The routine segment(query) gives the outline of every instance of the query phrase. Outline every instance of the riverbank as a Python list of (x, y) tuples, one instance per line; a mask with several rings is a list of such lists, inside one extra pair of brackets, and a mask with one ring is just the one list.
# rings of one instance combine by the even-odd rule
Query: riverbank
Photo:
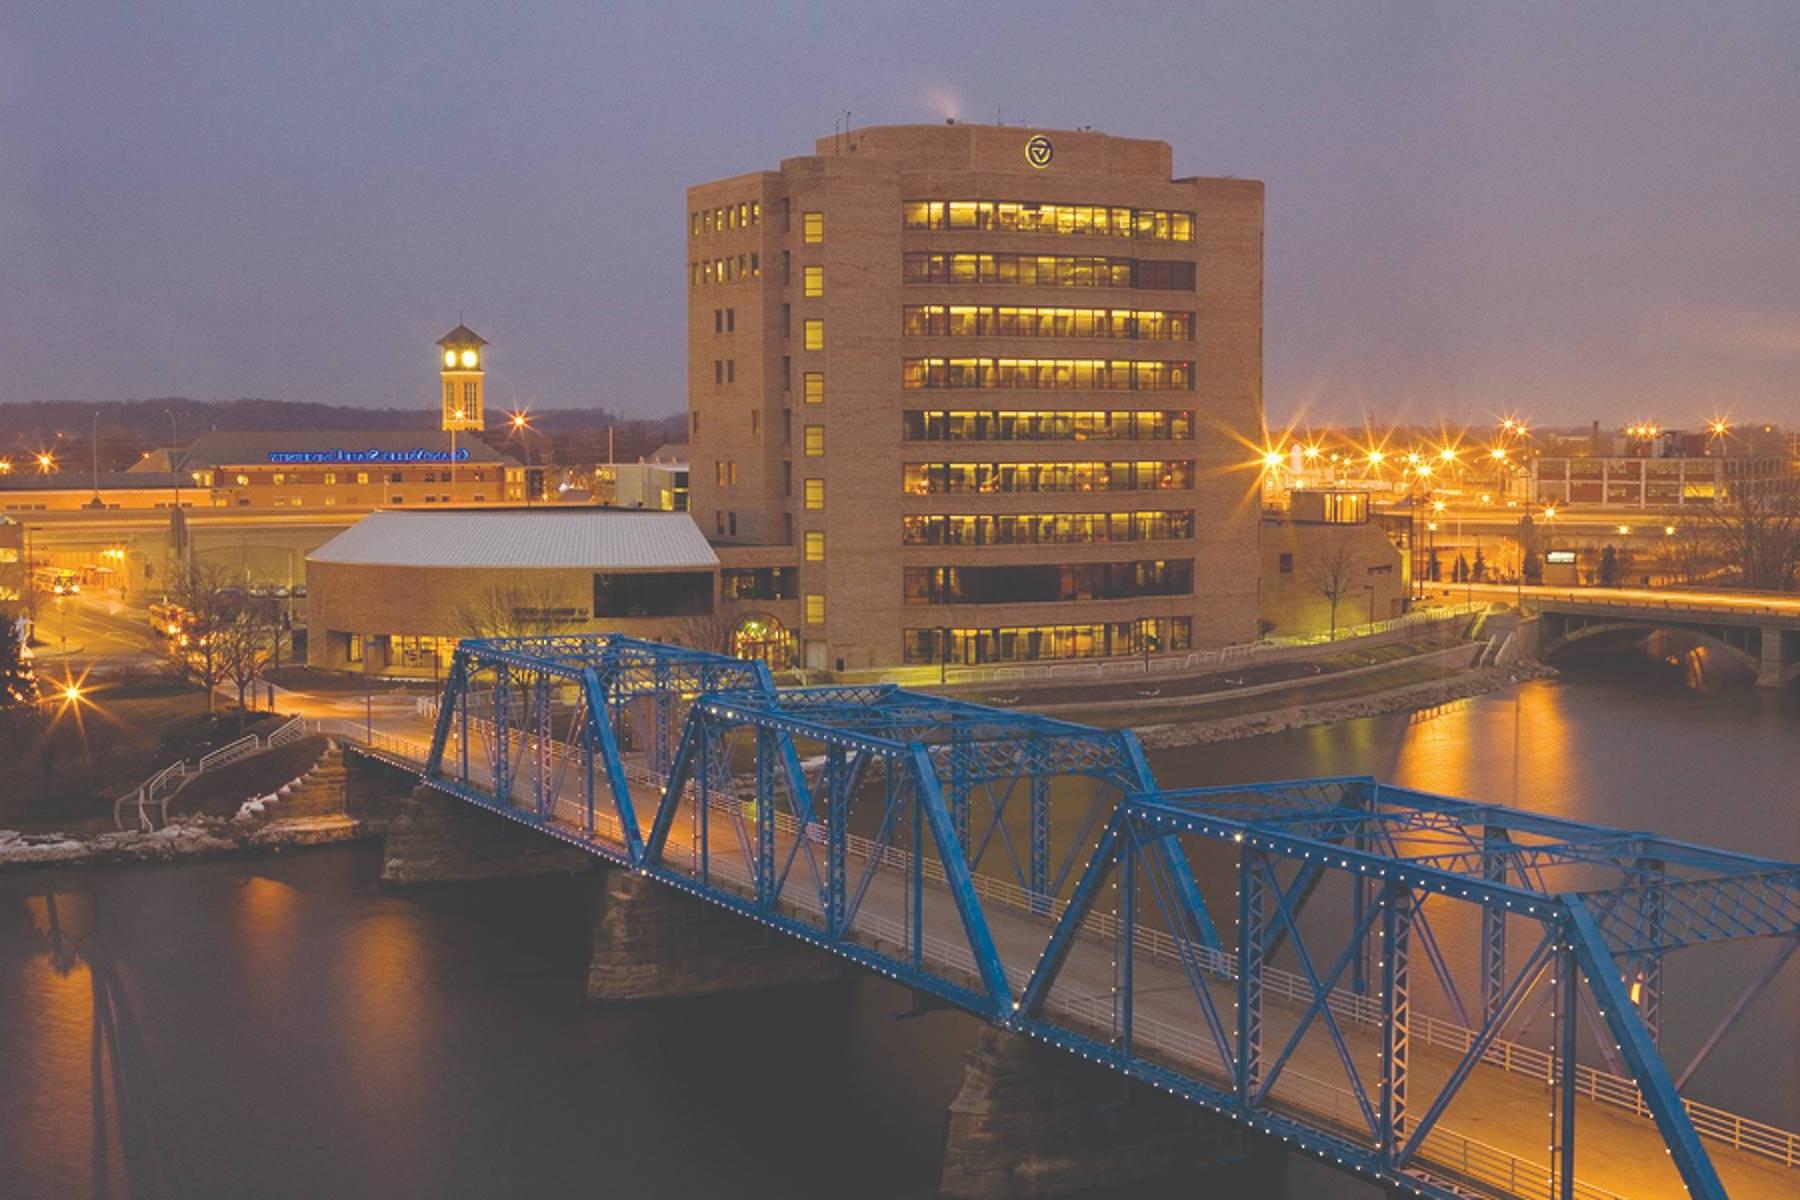
[(346, 843), (374, 836), (376, 831), (366, 823), (347, 816), (310, 817), (253, 825), (218, 817), (196, 816), (173, 819), (165, 828), (148, 831), (130, 830), (80, 836), (0, 830), (0, 867), (108, 865), (158, 862)]
[(1147, 748), (1165, 748), (1231, 741), (1368, 717), (1429, 709), (1503, 688), (1526, 680), (1556, 677), (1557, 670), (1532, 659), (1499, 667), (1473, 668), (1433, 679), (1396, 682), (1384, 676), (1373, 681), (1373, 690), (1355, 696), (1327, 698), (1202, 720), (1135, 724), (1131, 727)]
[[(163, 828), (31, 832), (0, 829), (0, 866), (103, 865), (169, 861), (347, 843), (378, 835), (385, 826), (386, 800), (411, 786), (383, 782), (363, 774), (355, 790), (341, 748), (322, 739), (310, 750), (311, 766), (271, 791), (272, 778), (248, 798), (228, 805), (213, 795), (195, 811), (173, 816)], [(287, 767), (279, 752), (296, 747), (284, 747), (264, 756), (264, 767)], [(255, 758), (232, 767), (253, 765)]]

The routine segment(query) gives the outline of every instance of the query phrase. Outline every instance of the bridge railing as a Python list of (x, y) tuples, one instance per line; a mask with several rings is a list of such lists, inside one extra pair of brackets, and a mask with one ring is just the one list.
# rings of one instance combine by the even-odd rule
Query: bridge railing
[(1585, 593), (1577, 591), (1543, 592), (1527, 595), (1526, 600), (1544, 603), (1577, 605), (1610, 609), (1625, 609), (1649, 612), (1683, 612), (1716, 617), (1773, 617), (1783, 620), (1800, 620), (1800, 610), (1792, 605), (1762, 604), (1732, 600), (1711, 600), (1701, 597), (1682, 599), (1680, 593), (1672, 593), (1668, 599), (1638, 599)]

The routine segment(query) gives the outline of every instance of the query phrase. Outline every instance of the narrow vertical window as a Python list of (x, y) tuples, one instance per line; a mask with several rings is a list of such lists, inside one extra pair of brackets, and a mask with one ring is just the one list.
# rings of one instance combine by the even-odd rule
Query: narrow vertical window
[(803, 376), (803, 395), (805, 404), (822, 404), (825, 399), (825, 377), (823, 372), (805, 372)]
[(822, 297), (824, 293), (824, 272), (822, 266), (804, 266), (803, 271), (803, 296), (807, 298), (815, 298)]
[(825, 480), (816, 478), (809, 478), (804, 481), (804, 507), (809, 510), (823, 510), (825, 506)]
[(825, 452), (825, 430), (823, 425), (809, 424), (804, 427), (803, 434), (804, 456), (809, 457), (822, 457)]
[(824, 214), (820, 212), (804, 212), (802, 225), (803, 233), (803, 242), (807, 244), (819, 244), (823, 242), (824, 236)]
[(825, 558), (825, 534), (821, 531), (809, 531), (804, 534), (804, 561), (811, 562), (823, 562)]
[(825, 595), (817, 593), (808, 593), (805, 598), (805, 623), (817, 625), (825, 623)]
[(825, 324), (823, 318), (807, 318), (804, 322), (804, 336), (803, 345), (805, 349), (810, 351), (823, 350), (825, 343)]

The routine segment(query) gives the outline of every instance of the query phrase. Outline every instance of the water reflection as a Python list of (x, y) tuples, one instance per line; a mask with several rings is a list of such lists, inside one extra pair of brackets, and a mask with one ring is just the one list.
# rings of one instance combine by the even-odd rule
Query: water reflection
[[(178, 1126), (166, 1106), (123, 975), (107, 954), (99, 929), (98, 910), (90, 894), (60, 892), (52, 882), (23, 900), (29, 928), (43, 958), (33, 964), (35, 1003), (23, 1012), (39, 1028), (26, 1036), (24, 1049), (36, 1043), (45, 1067), (70, 1064), (73, 1039), (80, 1026), (86, 1029), (88, 1154), (91, 1193), (99, 1198), (119, 1194), (138, 1200), (187, 1195), (175, 1133)], [(57, 1116), (66, 1160), (75, 1147), (67, 1126), (77, 1115), (67, 1106)]]

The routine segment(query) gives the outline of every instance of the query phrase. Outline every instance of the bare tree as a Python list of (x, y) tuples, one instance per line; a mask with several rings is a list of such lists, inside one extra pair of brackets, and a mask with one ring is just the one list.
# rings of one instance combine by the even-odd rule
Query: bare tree
[(714, 612), (671, 619), (663, 623), (668, 632), (667, 637), (676, 644), (699, 650), (720, 653), (731, 653), (732, 625), (723, 615)]
[(497, 585), (485, 589), (457, 608), (455, 617), (459, 634), (471, 638), (533, 636), (553, 633), (578, 619), (578, 614), (567, 604), (564, 596), (555, 589), (544, 585)]
[(209, 716), (214, 710), (214, 689), (226, 678), (219, 652), (219, 632), (231, 621), (244, 602), (243, 590), (230, 585), (231, 574), (218, 563), (207, 560), (191, 560), (174, 565), (169, 575), (167, 586), (169, 601), (184, 610), (182, 628), (167, 642), (168, 652), (174, 663), (206, 692)]
[(279, 659), (281, 644), (285, 634), (277, 605), (265, 599), (252, 599), (238, 607), (236, 611), (218, 625), (213, 637), (213, 656), (219, 666), (223, 678), (235, 687), (239, 712), (238, 721), (241, 732), (245, 721), (247, 695), (265, 672)]
[(1364, 564), (1361, 556), (1347, 538), (1337, 537), (1331, 539), (1318, 555), (1307, 562), (1305, 573), (1314, 590), (1328, 602), (1330, 614), (1330, 639), (1335, 641), (1338, 606), (1352, 589)]
[(1782, 480), (1732, 486), (1725, 495), (1699, 511), (1697, 533), (1709, 543), (1745, 588), (1770, 591), (1793, 591), (1800, 572), (1800, 476), (1790, 476)]

